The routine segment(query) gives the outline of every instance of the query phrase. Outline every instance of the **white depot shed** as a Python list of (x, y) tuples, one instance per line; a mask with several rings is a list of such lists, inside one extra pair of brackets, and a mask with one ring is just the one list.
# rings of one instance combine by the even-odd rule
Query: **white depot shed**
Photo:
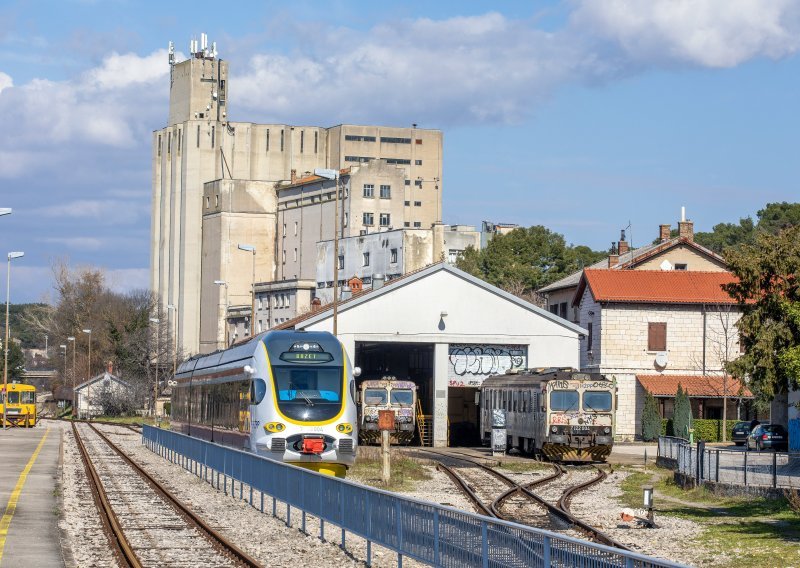
[[(476, 395), (485, 377), (510, 370), (554, 366), (579, 368), (580, 339), (587, 332), (574, 324), (445, 263), (439, 263), (390, 281), (380, 288), (367, 291), (339, 303), (337, 321), (338, 335), (354, 364), (363, 370), (359, 381), (388, 375), (415, 381), (418, 386), (422, 414), (433, 418), (432, 441), (435, 446), (479, 444)], [(329, 305), (277, 327), (333, 332), (333, 308)]]

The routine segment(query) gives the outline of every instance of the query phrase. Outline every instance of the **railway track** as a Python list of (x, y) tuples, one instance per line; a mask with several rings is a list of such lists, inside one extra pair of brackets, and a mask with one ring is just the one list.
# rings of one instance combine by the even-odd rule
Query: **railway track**
[[(584, 534), (595, 542), (625, 550), (630, 549), (576, 516), (570, 510), (569, 505), (572, 498), (578, 493), (602, 481), (607, 477), (607, 473), (597, 466), (592, 466), (592, 470), (569, 470), (558, 464), (553, 464), (553, 473), (526, 484), (519, 484), (504, 473), (478, 459), (463, 454), (425, 449), (420, 452), (437, 456), (437, 466), (449, 476), (481, 513), (497, 518), (521, 523), (540, 528), (563, 530), (573, 528)], [(487, 498), (486, 494), (491, 494), (491, 489), (486, 487), (478, 489), (478, 480), (470, 474), (465, 478), (459, 467), (442, 463), (445, 459), (467, 462), (481, 470), (502, 484), (505, 488), (498, 494), (495, 489), (493, 498)], [(575, 471), (580, 472), (578, 483), (565, 483), (563, 489), (555, 487), (557, 481), (566, 479)], [(541, 512), (533, 513), (531, 505)], [(549, 488), (546, 495), (543, 488)]]
[(115, 444), (91, 423), (72, 423), (72, 430), (82, 458), (94, 499), (110, 542), (121, 565), (134, 568), (154, 566), (231, 567), (259, 567), (259, 563), (208, 525), (187, 508), (146, 472), (121, 451)]

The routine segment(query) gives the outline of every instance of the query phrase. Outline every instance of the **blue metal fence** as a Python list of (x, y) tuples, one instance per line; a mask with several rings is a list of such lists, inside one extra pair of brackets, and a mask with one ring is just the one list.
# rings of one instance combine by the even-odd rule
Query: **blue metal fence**
[(143, 429), (143, 443), (152, 451), (176, 463), (217, 487), (223, 487), (235, 496), (234, 484), (238, 483), (238, 497), (263, 510), (265, 496), (272, 498), (272, 512), (275, 516), (278, 500), (286, 505), (286, 524), (291, 524), (292, 507), (301, 513), (302, 531), (306, 530), (306, 514), (320, 519), (320, 538), (324, 538), (325, 523), (337, 525), (341, 530), (341, 545), (345, 546), (347, 532), (361, 537), (367, 541), (367, 564), (371, 561), (371, 544), (375, 543), (397, 553), (400, 566), (404, 556), (436, 566), (459, 568), (478, 566), (486, 568), (572, 566), (592, 568), (639, 568), (680, 566), (674, 563), (589, 542), (432, 503), (412, 499), (264, 458), (253, 454), (146, 425)]

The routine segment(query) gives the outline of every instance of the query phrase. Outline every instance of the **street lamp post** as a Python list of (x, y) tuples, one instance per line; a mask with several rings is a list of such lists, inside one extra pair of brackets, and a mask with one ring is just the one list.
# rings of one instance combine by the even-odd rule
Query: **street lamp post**
[(58, 346), (62, 349), (63, 353), (64, 361), (64, 372), (63, 376), (66, 384), (67, 378), (67, 346), (66, 344), (62, 344)]
[(9, 320), (10, 290), (10, 283), (11, 261), (24, 256), (24, 252), (9, 252), (7, 256), (8, 261), (7, 270), (7, 287), (5, 333), (5, 340), (3, 344), (4, 354), (4, 371), (3, 378), (4, 382), (3, 393), (3, 429), (8, 428), (6, 423), (8, 400), (8, 388), (7, 384), (8, 372), (8, 364), (9, 342), (10, 333)]
[(339, 257), (338, 253), (339, 249), (339, 193), (340, 171), (331, 169), (321, 169), (319, 168), (314, 170), (314, 174), (318, 176), (326, 179), (335, 181), (335, 203), (334, 226), (334, 287), (333, 310), (333, 334), (337, 336), (338, 304), (338, 283)]
[(154, 389), (153, 414), (154, 418), (156, 414), (156, 408), (158, 393), (158, 375), (160, 356), (160, 318), (149, 318), (149, 321), (157, 325), (157, 336), (155, 358)]
[(168, 312), (170, 311), (174, 311), (173, 321), (174, 323), (173, 346), (173, 379), (176, 373), (177, 351), (177, 315), (178, 315), (176, 306), (172, 304), (168, 304), (167, 307)]
[[(88, 344), (88, 354), (87, 377), (87, 381), (91, 380), (91, 337), (92, 329), (83, 329), (82, 332), (89, 335)], [(89, 419), (91, 419), (91, 404), (90, 391), (91, 383), (87, 382), (87, 414)]]
[(75, 347), (76, 345), (76, 337), (72, 336), (67, 337), (68, 342), (72, 342), (73, 350), (72, 377), (73, 396), (72, 397), (72, 414), (73, 418), (75, 417), (76, 405), (76, 395), (75, 391), (76, 385), (76, 375), (75, 371), (76, 351)]
[(254, 336), (255, 306), (255, 273), (256, 253), (256, 249), (254, 245), (238, 243), (238, 249), (245, 251), (252, 252), (252, 276), (251, 299), (251, 307), (250, 336)]
[(229, 305), (228, 302), (228, 285), (226, 281), (220, 280), (215, 280), (214, 283), (219, 286), (224, 286), (225, 290), (225, 308), (223, 321), (224, 323), (224, 336), (225, 348), (229, 347), (228, 332), (228, 322), (227, 318)]

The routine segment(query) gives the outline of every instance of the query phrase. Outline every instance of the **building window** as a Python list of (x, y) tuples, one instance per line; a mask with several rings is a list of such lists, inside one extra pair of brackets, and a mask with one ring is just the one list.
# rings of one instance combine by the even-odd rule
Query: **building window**
[(410, 201), (404, 201), (404, 206), (410, 206), (411, 202), (410, 204)]
[(303, 153), (304, 151), (304, 131), (301, 131), (300, 149), (300, 153)]
[(207, 209), (210, 207), (210, 198), (207, 196), (206, 195), (205, 201), (205, 205)]
[(381, 213), (379, 217), (380, 226), (387, 227), (390, 225), (390, 214), (388, 213)]
[(418, 187), (422, 187), (422, 184), (423, 180), (421, 179), (417, 179), (416, 181), (415, 179), (414, 185)]
[(411, 180), (407, 179), (405, 179), (404, 182), (405, 186), (410, 186), (411, 184)]
[(219, 207), (219, 194), (215, 195), (215, 207)]
[(214, 148), (215, 146), (215, 128), (213, 125), (211, 128), (211, 147)]
[(592, 351), (593, 345), (593, 323), (588, 321), (587, 326), (587, 351)]
[(261, 333), (263, 330), (263, 322), (262, 320), (258, 320), (258, 333)]
[(422, 139), (416, 139), (415, 142), (417, 145), (421, 145), (423, 143)]
[(687, 264), (685, 263), (676, 263), (675, 266), (675, 270), (678, 271), (686, 271), (687, 269)]
[(415, 165), (417, 166), (421, 166), (422, 164), (422, 160), (415, 160)]
[(410, 159), (390, 158), (386, 158), (386, 160), (387, 164), (404, 165), (410, 165)]
[(284, 249), (282, 252), (282, 263), (285, 264), (286, 262), (286, 252)]
[(196, 141), (196, 147), (199, 148), (200, 146), (200, 125), (197, 126)]
[(338, 266), (339, 270), (343, 270), (344, 268), (344, 255), (339, 255), (338, 258)]
[(171, 143), (172, 135), (171, 133), (167, 135), (167, 146), (168, 144), (167, 153), (168, 155), (171, 154)]
[(397, 263), (398, 253), (398, 249), (391, 249), (390, 252), (390, 263)]
[(297, 248), (294, 248), (293, 259), (294, 262), (298, 261), (297, 260)]
[(382, 143), (411, 144), (411, 139), (409, 138), (385, 137), (381, 137), (380, 141)]
[(283, 223), (282, 234), (283, 237), (285, 237), (287, 233), (286, 232), (287, 226), (286, 228), (286, 223)]
[(415, 201), (414, 204), (415, 207), (419, 207), (422, 206), (422, 202), (420, 201)]
[(157, 155), (160, 156), (161, 156), (162, 150), (162, 137), (159, 133), (158, 137), (157, 150)]
[(413, 224), (414, 227), (416, 228), (420, 228), (421, 226), (421, 222), (415, 221)]
[(363, 197), (370, 198), (374, 197), (374, 184), (364, 184), (363, 187)]
[(284, 142), (285, 138), (284, 134), (284, 130), (282, 128), (280, 136), (280, 149), (282, 153), (284, 150)]
[(343, 226), (346, 227), (348, 226), (349, 215), (348, 212), (344, 212), (343, 217)]
[(380, 198), (385, 199), (390, 199), (391, 197), (391, 186), (389, 185), (381, 185), (380, 188)]
[(314, 136), (314, 153), (318, 153), (318, 132), (315, 131)]
[(374, 221), (373, 213), (364, 212), (362, 221), (363, 225), (368, 226), (369, 226), (373, 225)]
[(666, 336), (667, 326), (666, 322), (650, 322), (648, 325), (648, 351), (666, 351), (667, 347)]
[(270, 133), (269, 129), (266, 129), (266, 143), (265, 148), (266, 146), (266, 152), (269, 152), (270, 146)]
[(263, 309), (263, 297), (259, 297), (258, 302), (258, 309)]
[(345, 156), (345, 161), (349, 162), (364, 163), (368, 162), (374, 158), (362, 156)]
[(404, 227), (410, 227), (410, 222), (404, 222)]
[(295, 221), (294, 224), (294, 236), (297, 236), (298, 234), (298, 221)]
[(345, 141), (354, 141), (373, 142), (377, 141), (375, 136), (374, 136), (351, 135), (345, 135)]
[(364, 252), (362, 256), (363, 258), (363, 264), (364, 268), (369, 266), (370, 258), (370, 253), (368, 252)]

